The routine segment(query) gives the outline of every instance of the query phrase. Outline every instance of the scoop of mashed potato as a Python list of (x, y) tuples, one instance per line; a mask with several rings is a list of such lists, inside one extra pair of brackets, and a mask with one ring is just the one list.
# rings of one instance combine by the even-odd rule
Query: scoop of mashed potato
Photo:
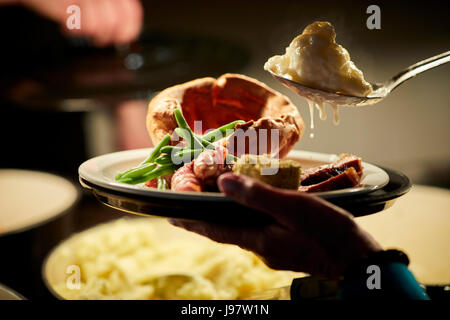
[(286, 49), (286, 53), (283, 55), (272, 56), (265, 64), (264, 69), (272, 72), (280, 76), (313, 88), (321, 89), (327, 91), (364, 97), (368, 95), (372, 92), (372, 87), (364, 78), (363, 74), (350, 59), (348, 51), (335, 42), (336, 34), (334, 28), (329, 22), (314, 22), (304, 29), (303, 33), (296, 37)]
[[(80, 267), (81, 279), (80, 289), (71, 288), (67, 284), (67, 278), (53, 285), (53, 289), (64, 299), (238, 299), (252, 293), (290, 284), (293, 278), (300, 275), (292, 272), (276, 271), (269, 268), (256, 256), (235, 246), (216, 243), (207, 239), (174, 227), (161, 220), (155, 225), (155, 219), (123, 219), (100, 226), (74, 236), (55, 250), (57, 260), (66, 262), (59, 267), (64, 270), (68, 264)], [(162, 274), (194, 274), (193, 280), (187, 281), (159, 278)]]

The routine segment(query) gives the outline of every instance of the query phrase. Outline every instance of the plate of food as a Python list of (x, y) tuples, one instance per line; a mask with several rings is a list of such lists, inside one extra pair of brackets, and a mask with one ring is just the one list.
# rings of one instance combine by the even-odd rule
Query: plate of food
[[(283, 176), (283, 170), (287, 172), (287, 177), (279, 182), (280, 187), (289, 186), (293, 177), (301, 184), (296, 188), (301, 192), (307, 192), (317, 195), (326, 199), (339, 198), (366, 194), (382, 188), (388, 184), (389, 176), (385, 170), (375, 165), (361, 161), (357, 156), (346, 154), (337, 155), (297, 150), (293, 150), (287, 154), (285, 161), (294, 162), (299, 166), (297, 177), (291, 168), (282, 168), (286, 162), (280, 161), (279, 175), (267, 175), (266, 179), (278, 179), (278, 176)], [(190, 190), (180, 191), (178, 184), (171, 183), (176, 181), (177, 176), (171, 177), (171, 181), (166, 184), (166, 189), (158, 188), (156, 179), (134, 184), (123, 183), (115, 179), (118, 174), (130, 168), (139, 168), (139, 164), (143, 162), (155, 148), (146, 148), (112, 153), (92, 158), (81, 165), (79, 169), (80, 178), (90, 184), (98, 187), (125, 194), (154, 198), (157, 197), (175, 200), (225, 201), (226, 197), (212, 186), (210, 181), (198, 179), (192, 189), (198, 186), (198, 191)], [(254, 169), (250, 167), (246, 169), (239, 161), (232, 164), (229, 170), (236, 173)], [(356, 176), (353, 181), (352, 170), (347, 171), (352, 165), (357, 166), (362, 172), (360, 178)], [(262, 179), (258, 174), (259, 170), (255, 169), (255, 173), (244, 172), (248, 175)], [(174, 175), (184, 170), (182, 166), (174, 171)], [(278, 182), (268, 181), (274, 184)]]
[(219, 176), (227, 172), (249, 176), (276, 187), (311, 193), (334, 202), (347, 202), (381, 190), (389, 184), (392, 174), (377, 166), (364, 161), (358, 156), (346, 153), (338, 155), (293, 150), (296, 143), (301, 139), (305, 126), (297, 107), (285, 96), (255, 79), (240, 74), (225, 74), (218, 78), (202, 78), (168, 88), (160, 93), (150, 101), (146, 121), (148, 133), (155, 144), (155, 148), (123, 151), (99, 156), (84, 162), (79, 169), (80, 182), (87, 188), (91, 189), (100, 201), (115, 208), (133, 213), (190, 219), (211, 220), (210, 212), (231, 211), (237, 214), (226, 214), (227, 218), (241, 216), (241, 211), (251, 212), (220, 193), (216, 182)]

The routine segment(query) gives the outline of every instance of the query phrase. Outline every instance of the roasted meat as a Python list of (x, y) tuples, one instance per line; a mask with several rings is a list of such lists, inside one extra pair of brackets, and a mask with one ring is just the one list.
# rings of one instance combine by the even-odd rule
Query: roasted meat
[(335, 190), (344, 188), (353, 187), (359, 184), (363, 171), (361, 160), (360, 158), (349, 154), (341, 154), (339, 160), (331, 164), (312, 168), (304, 170), (301, 176), (301, 186), (299, 187), (299, 191), (308, 192), (319, 192)]
[(178, 191), (191, 191), (198, 192), (202, 191), (202, 185), (201, 180), (196, 177), (193, 170), (193, 163), (191, 162), (186, 164), (182, 167), (177, 170), (173, 175), (171, 181), (171, 190)]
[(309, 185), (301, 185), (298, 190), (305, 192), (320, 192), (336, 190), (355, 186), (359, 184), (360, 178), (354, 168), (350, 167), (343, 172), (337, 175), (331, 177), (324, 181)]
[(182, 191), (216, 191), (217, 189), (216, 181), (219, 175), (232, 170), (230, 165), (225, 164), (225, 160), (227, 152), (225, 148), (216, 145), (216, 150), (204, 150), (196, 159), (177, 170), (172, 177), (171, 186), (171, 190)]
[(227, 151), (226, 149), (222, 147), (216, 146), (216, 150), (206, 150), (201, 153), (193, 162), (194, 163), (193, 168), (194, 173), (197, 178), (203, 181), (212, 179), (216, 179), (219, 175), (229, 170), (226, 165), (225, 162)]

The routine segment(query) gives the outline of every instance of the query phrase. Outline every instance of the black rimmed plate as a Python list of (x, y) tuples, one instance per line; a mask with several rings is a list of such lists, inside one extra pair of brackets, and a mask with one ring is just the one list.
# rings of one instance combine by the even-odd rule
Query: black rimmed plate
[[(114, 177), (117, 173), (136, 165), (147, 156), (151, 149), (139, 149), (112, 153), (91, 159), (82, 164), (79, 169), (80, 181), (84, 187), (90, 189), (100, 202), (119, 210), (140, 215), (149, 215), (192, 220), (245, 223), (266, 220), (266, 216), (237, 204), (221, 193), (205, 192), (200, 193), (188, 192), (161, 191), (149, 188), (143, 185), (131, 185), (115, 182)], [(411, 185), (409, 179), (401, 173), (363, 162), (364, 173), (360, 186), (315, 194), (348, 210), (355, 216), (361, 216), (381, 211), (392, 205), (394, 200), (408, 191)], [(287, 157), (299, 161), (304, 168), (332, 162), (337, 159), (338, 155), (301, 151), (292, 151)]]

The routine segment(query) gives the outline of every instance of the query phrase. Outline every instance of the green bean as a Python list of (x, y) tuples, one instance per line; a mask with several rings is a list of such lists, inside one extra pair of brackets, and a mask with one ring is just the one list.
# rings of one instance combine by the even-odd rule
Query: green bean
[(176, 153), (175, 156), (179, 158), (186, 159), (184, 158), (190, 155), (190, 160), (194, 159), (204, 150), (200, 149), (187, 149)]
[(173, 146), (165, 146), (161, 148), (161, 153), (172, 154), (172, 152), (178, 152), (184, 150), (185, 148)]
[[(219, 137), (224, 137), (232, 132), (236, 124), (245, 122), (241, 120), (234, 121), (210, 132), (203, 136), (198, 136), (192, 131), (182, 113), (181, 109), (175, 109), (174, 114), (178, 127), (173, 131), (189, 144), (185, 147), (170, 146), (171, 137), (169, 134), (165, 135), (144, 161), (138, 166), (116, 175), (116, 180), (125, 183), (132, 184), (136, 184), (148, 181), (154, 179), (158, 178), (158, 189), (163, 190), (168, 189), (167, 182), (162, 176), (172, 173), (186, 162), (196, 158), (202, 152), (206, 149), (216, 150), (214, 143)], [(227, 154), (226, 159), (227, 163), (237, 161), (238, 158), (231, 154)], [(176, 163), (177, 158), (182, 162)]]
[[(193, 149), (179, 147), (171, 146), (166, 146), (161, 149), (161, 151), (165, 153), (169, 156), (172, 163), (177, 166), (182, 165), (183, 161), (184, 160), (180, 157), (186, 152), (188, 152)], [(182, 152), (180, 156), (179, 153)]]
[(174, 166), (171, 164), (169, 165), (164, 165), (160, 166), (152, 171), (152, 172), (144, 176), (143, 179), (146, 179), (142, 182), (145, 182), (151, 180), (160, 176), (162, 176), (173, 173), (175, 170)]
[(177, 123), (180, 128), (190, 130), (190, 128), (182, 113), (181, 109), (178, 108), (174, 110), (174, 115)]
[(130, 179), (136, 178), (145, 174), (151, 171), (156, 167), (156, 163), (146, 163), (146, 164), (130, 169), (122, 173), (120, 173), (116, 176), (116, 180), (120, 181), (121, 182), (125, 179), (132, 178)]
[[(194, 147), (192, 146), (198, 147), (202, 145), (200, 141), (196, 135), (193, 132), (187, 123), (187, 122), (182, 113), (181, 109), (176, 109), (174, 110), (174, 114), (176, 121), (178, 125), (178, 128), (175, 129), (175, 132), (189, 142), (189, 147)], [(189, 133), (189, 137), (188, 138), (186, 134), (180, 134), (178, 133), (185, 130)], [(177, 133), (177, 129), (185, 129), (183, 130), (178, 130), (179, 132), (178, 131)]]
[(166, 180), (165, 180), (163, 176), (159, 176), (161, 177), (158, 177), (157, 185), (157, 189), (160, 190), (166, 190), (168, 189), (168, 185)]
[(192, 136), (194, 142), (192, 146), (192, 148), (196, 149), (197, 148), (202, 148), (203, 143), (202, 142), (200, 138), (192, 132), (193, 131), (189, 129), (189, 131)]
[(236, 120), (211, 131), (206, 134), (202, 136), (202, 139), (207, 141), (210, 142), (215, 142), (216, 135), (220, 135), (221, 138), (225, 137), (234, 131), (236, 124), (241, 123), (245, 123), (245, 121), (241, 120)]
[(191, 148), (193, 143), (193, 138), (190, 134), (188, 130), (180, 128), (175, 128), (174, 132), (179, 136), (185, 140), (186, 140), (187, 144), (188, 144), (188, 148)]
[(174, 130), (176, 134), (183, 138), (183, 139), (187, 141), (188, 144), (187, 148), (193, 149), (194, 148), (201, 148), (202, 146), (202, 144), (199, 139), (195, 136), (191, 130), (189, 130), (181, 128), (177, 128)]
[(171, 164), (169, 165), (163, 165), (156, 168), (150, 172), (144, 175), (134, 178), (130, 179), (132, 180), (125, 183), (132, 184), (137, 184), (149, 181), (158, 177), (173, 173), (175, 171), (175, 167)]
[(162, 165), (166, 164), (170, 164), (172, 163), (171, 161), (171, 157), (169, 155), (165, 154), (163, 155), (162, 155), (155, 159), (155, 163)]
[(159, 154), (161, 150), (161, 148), (169, 144), (171, 136), (169, 135), (171, 134), (166, 134), (161, 140), (158, 144), (159, 145), (155, 146), (151, 153), (141, 164), (142, 165), (148, 163), (155, 161), (154, 160)]
[(128, 176), (131, 172), (132, 176), (130, 177), (135, 177), (135, 174), (141, 173), (141, 169), (145, 170), (142, 172), (146, 172), (149, 167), (144, 165), (149, 164), (159, 155), (161, 148), (167, 145), (170, 141), (170, 136), (171, 135), (167, 134), (161, 140), (158, 144), (152, 151), (148, 157), (136, 167), (133, 168), (121, 173), (118, 173), (115, 178), (116, 182), (117, 181), (121, 180), (130, 176)]
[(134, 180), (131, 178), (125, 178), (127, 179), (116, 180), (122, 183), (125, 183), (129, 184)]
[(202, 138), (204, 137), (198, 136), (197, 137), (200, 141), (203, 146), (204, 147), (208, 149), (210, 149), (215, 150), (215, 146), (210, 142), (204, 139)]

